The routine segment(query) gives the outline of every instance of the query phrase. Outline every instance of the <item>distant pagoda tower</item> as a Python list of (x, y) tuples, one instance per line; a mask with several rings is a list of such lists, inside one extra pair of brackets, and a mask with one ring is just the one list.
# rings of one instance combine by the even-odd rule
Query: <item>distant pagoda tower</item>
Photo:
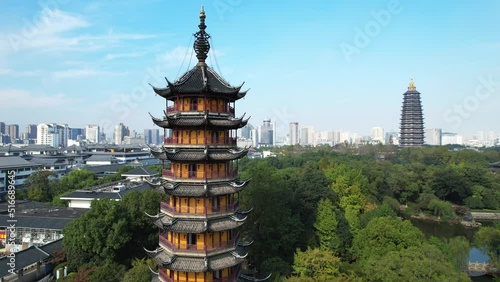
[(424, 125), (422, 107), (420, 97), (420, 93), (417, 91), (412, 78), (410, 82), (408, 89), (404, 94), (402, 110), (401, 114), (400, 133), (399, 145), (402, 147), (416, 147), (424, 145)]
[(236, 131), (247, 124), (249, 119), (235, 118), (235, 102), (245, 96), (247, 91), (239, 91), (243, 85), (235, 87), (226, 82), (211, 68), (205, 63), (210, 47), (209, 41), (210, 35), (205, 32), (205, 13), (202, 6), (200, 17), (199, 31), (195, 33), (194, 50), (198, 59), (197, 65), (172, 83), (167, 78), (167, 88), (153, 88), (158, 95), (166, 99), (166, 109), (164, 119), (152, 118), (157, 126), (172, 130), (172, 137), (165, 138), (163, 146), (159, 149), (152, 149), (152, 154), (163, 162), (170, 161), (170, 168), (164, 169), (160, 180), (150, 184), (169, 196), (167, 201), (162, 201), (158, 215), (148, 215), (160, 229), (159, 246), (156, 250), (148, 251), (148, 255), (157, 260), (159, 267), (157, 281), (241, 281), (255, 280), (240, 273), (240, 266), (247, 254), (244, 247), (250, 244), (242, 240), (236, 228), (243, 224), (249, 211), (242, 211), (238, 209), (239, 192), (243, 190), (250, 180), (239, 180), (237, 169), (237, 160), (247, 155), (248, 149), (237, 149), (236, 144)]

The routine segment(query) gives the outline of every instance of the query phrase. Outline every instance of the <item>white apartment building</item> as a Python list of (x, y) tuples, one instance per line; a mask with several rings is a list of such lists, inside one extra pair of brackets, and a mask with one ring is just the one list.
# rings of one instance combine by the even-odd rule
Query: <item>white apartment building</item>
[(289, 145), (294, 145), (299, 144), (299, 126), (298, 122), (291, 122), (289, 125)]
[(428, 128), (430, 129), (425, 129), (425, 136), (424, 143), (428, 145), (437, 146), (441, 146), (442, 142), (442, 130), (437, 128)]
[(100, 142), (100, 135), (101, 137), (100, 127), (97, 125), (87, 125), (85, 128), (85, 135), (87, 140), (92, 143), (97, 144)]
[(386, 143), (385, 142), (384, 129), (380, 127), (373, 127), (371, 130), (371, 140), (375, 142), (379, 142), (382, 144)]
[(54, 147), (64, 147), (68, 146), (68, 139), (70, 139), (70, 127), (66, 124), (58, 124), (52, 123), (54, 124), (41, 124), (37, 125), (37, 144), (42, 145), (48, 145)]

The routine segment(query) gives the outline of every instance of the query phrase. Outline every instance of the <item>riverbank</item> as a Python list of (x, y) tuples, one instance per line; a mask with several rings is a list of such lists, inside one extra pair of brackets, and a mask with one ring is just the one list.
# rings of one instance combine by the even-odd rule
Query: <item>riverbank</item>
[(452, 219), (443, 220), (442, 218), (438, 216), (438, 217), (431, 215), (423, 213), (420, 213), (415, 215), (411, 215), (411, 218), (419, 220), (435, 222), (445, 222), (451, 224), (460, 224), (465, 227), (473, 228), (477, 228), (483, 225), (479, 222), (475, 221), (475, 220), (474, 216), (472, 221), (466, 221), (459, 217)]
[(471, 211), (471, 215), (474, 220), (487, 220), (500, 221), (500, 212), (481, 212)]

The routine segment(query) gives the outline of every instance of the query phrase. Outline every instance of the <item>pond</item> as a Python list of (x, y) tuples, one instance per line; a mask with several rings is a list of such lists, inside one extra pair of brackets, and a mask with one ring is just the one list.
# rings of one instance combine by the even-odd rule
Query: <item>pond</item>
[[(471, 244), (473, 242), (473, 238), (478, 229), (476, 228), (466, 228), (459, 224), (452, 224), (444, 222), (438, 222), (416, 219), (411, 219), (412, 224), (416, 227), (420, 229), (426, 236), (434, 236), (440, 238), (444, 238), (448, 239), (457, 236), (462, 236), (466, 237)], [(485, 262), (489, 260), (488, 255), (481, 250), (475, 247), (471, 246), (469, 257), (469, 261), (478, 262)], [(480, 282), (493, 281), (493, 278), (489, 276), (479, 275), (470, 278), (475, 282)], [(483, 226), (493, 226), (494, 222), (490, 221), (481, 222)]]

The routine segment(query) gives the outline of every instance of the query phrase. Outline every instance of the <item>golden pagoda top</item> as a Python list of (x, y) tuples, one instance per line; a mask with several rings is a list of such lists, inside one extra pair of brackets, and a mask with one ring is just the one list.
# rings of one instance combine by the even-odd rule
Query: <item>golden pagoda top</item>
[(413, 79), (413, 77), (410, 81), (408, 88), (409, 91), (416, 91), (416, 89)]

